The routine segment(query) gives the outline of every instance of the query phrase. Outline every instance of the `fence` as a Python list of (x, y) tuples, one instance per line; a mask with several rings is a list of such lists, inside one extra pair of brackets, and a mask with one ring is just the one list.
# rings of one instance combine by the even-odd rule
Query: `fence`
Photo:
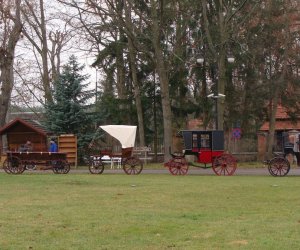
[(150, 153), (151, 149), (150, 147), (134, 147), (133, 152), (133, 154), (139, 158), (140, 159), (144, 161), (144, 164), (147, 164), (147, 161), (151, 161), (153, 159), (150, 155), (149, 157), (149, 151)]

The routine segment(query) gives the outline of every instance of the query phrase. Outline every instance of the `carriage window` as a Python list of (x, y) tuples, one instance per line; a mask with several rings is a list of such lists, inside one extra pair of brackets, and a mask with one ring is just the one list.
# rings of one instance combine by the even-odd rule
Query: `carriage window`
[(198, 138), (197, 134), (193, 134), (192, 137), (192, 147), (194, 148), (198, 148)]
[(210, 139), (209, 134), (201, 134), (201, 148), (210, 148)]

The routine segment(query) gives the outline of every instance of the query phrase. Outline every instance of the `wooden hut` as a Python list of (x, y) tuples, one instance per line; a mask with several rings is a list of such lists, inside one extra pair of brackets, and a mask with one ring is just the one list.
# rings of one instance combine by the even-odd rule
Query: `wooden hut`
[[(49, 131), (44, 127), (37, 121), (30, 119), (26, 119), (16, 118), (1, 128), (0, 129), (0, 148), (1, 164), (5, 158), (5, 154), (7, 150), (14, 151), (19, 151), (21, 145), (26, 143), (27, 140), (31, 141), (32, 145), (32, 151), (37, 152), (44, 152), (48, 151), (49, 143), (49, 137), (53, 135), (53, 133)], [(70, 164), (77, 166), (77, 137), (74, 135), (62, 135), (58, 136), (58, 142), (59, 152), (63, 152), (67, 154), (67, 159)]]
[[(32, 145), (32, 151), (48, 151), (48, 138), (52, 133), (48, 131), (38, 122), (33, 120), (17, 118), (0, 128), (1, 150), (1, 154), (3, 154), (5, 148), (11, 151), (18, 151), (18, 150), (22, 144), (26, 143), (27, 140), (31, 141)], [(5, 142), (5, 146), (3, 145)], [(3, 137), (6, 136), (6, 138)]]

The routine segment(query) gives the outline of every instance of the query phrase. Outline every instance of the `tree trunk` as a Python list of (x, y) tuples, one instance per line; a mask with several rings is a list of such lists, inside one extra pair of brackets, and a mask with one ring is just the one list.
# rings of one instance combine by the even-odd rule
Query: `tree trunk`
[[(272, 156), (275, 138), (275, 134), (276, 114), (277, 110), (279, 101), (280, 99), (280, 95), (286, 87), (287, 64), (288, 62), (287, 58), (289, 50), (287, 49), (290, 43), (291, 39), (290, 33), (285, 31), (284, 44), (283, 48), (286, 48), (282, 56), (282, 68), (280, 76), (274, 81), (274, 87), (273, 85), (270, 87), (274, 89), (270, 113), (269, 130), (269, 134), (267, 140), (267, 156), (269, 160)], [(284, 15), (284, 19), (285, 23), (284, 22), (285, 30), (287, 30), (290, 26), (290, 19), (287, 13), (285, 11)], [(270, 4), (275, 4), (271, 0)], [(271, 75), (272, 70), (271, 68), (270, 73)], [(276, 71), (280, 71), (277, 68)], [(271, 77), (270, 75), (270, 79), (272, 79)]]
[(137, 77), (137, 72), (135, 60), (136, 60), (136, 56), (131, 38), (129, 36), (128, 38), (128, 42), (129, 56), (131, 71), (132, 78), (134, 90), (134, 94), (136, 103), (137, 114), (138, 120), (138, 127), (140, 143), (140, 146), (145, 146), (144, 124), (143, 117), (143, 112), (141, 98), (140, 92), (140, 88)]
[(43, 0), (40, 0), (41, 23), (40, 26), (42, 34), (42, 55), (41, 53), (42, 59), (43, 70), (42, 77), (43, 85), (45, 93), (45, 97), (46, 103), (52, 103), (53, 101), (50, 85), (49, 71), (48, 62), (48, 52), (47, 37), (46, 26), (44, 10), (44, 4)]
[(272, 157), (273, 152), (274, 148), (275, 134), (276, 114), (278, 105), (279, 94), (279, 90), (278, 86), (275, 86), (275, 91), (273, 99), (273, 101), (270, 105), (270, 112), (269, 129), (269, 133), (267, 139), (267, 156), (266, 154), (267, 159), (271, 159)]
[[(218, 69), (219, 75), (217, 85), (218, 86), (217, 91), (217, 95), (219, 94), (223, 94), (224, 96), (225, 90), (226, 77), (225, 70), (226, 72), (225, 63), (226, 55), (225, 50), (222, 50), (218, 59)], [(220, 130), (224, 130), (224, 118), (225, 102), (225, 98), (221, 97), (216, 99), (217, 101), (217, 129)]]
[(6, 122), (6, 117), (10, 101), (11, 94), (13, 86), (14, 79), (13, 72), (13, 57), (14, 55), (10, 52), (6, 52), (9, 53), (5, 58), (5, 65), (1, 65), (1, 69), (0, 82), (2, 82), (0, 100), (1, 107), (0, 110), (0, 126), (2, 127)]
[[(122, 24), (118, 18), (119, 16), (123, 16), (124, 8), (124, 3), (122, 0), (118, 0), (115, 2), (116, 6), (116, 21), (118, 24), (119, 35), (115, 38), (117, 42), (116, 55), (117, 80), (116, 84), (118, 95), (121, 100), (123, 100), (127, 98), (126, 93), (125, 79), (126, 75), (124, 57), (123, 53), (124, 54), (122, 42), (126, 40), (125, 37), (124, 32), (122, 28)], [(123, 108), (127, 109), (123, 105), (122, 110)]]
[(164, 160), (166, 161), (170, 158), (169, 153), (169, 149), (173, 150), (172, 149), (172, 116), (170, 100), (169, 91), (169, 81), (167, 71), (163, 54), (163, 50), (160, 43), (160, 37), (161, 39), (160, 33), (159, 22), (156, 5), (153, 0), (151, 2), (152, 6), (151, 10), (152, 20), (152, 43), (154, 48), (156, 67), (160, 82), (161, 95), (162, 105), (163, 118), (164, 136)]
[(20, 8), (21, 0), (16, 0), (15, 3), (16, 12), (15, 13), (14, 25), (12, 30), (7, 39), (8, 40), (6, 48), (4, 47), (0, 52), (2, 54), (0, 58), (0, 68), (1, 72), (0, 79), (1, 86), (0, 101), (0, 126), (3, 126), (5, 124), (6, 118), (11, 96), (11, 94), (14, 82), (13, 66), (15, 53), (15, 48), (20, 36), (22, 30), (22, 26), (20, 18)]
[[(224, 9), (223, 5), (223, 1), (220, 1), (220, 4), (218, 14), (219, 29), (220, 37), (221, 49), (220, 47), (219, 55), (215, 55), (216, 59), (218, 62), (218, 71), (219, 75), (218, 82), (218, 93), (216, 94), (225, 94), (226, 74), (225, 60), (226, 60), (227, 53), (226, 48), (227, 50), (226, 44), (228, 40), (228, 34), (226, 29), (226, 25), (224, 17), (223, 9)], [(225, 103), (225, 99), (221, 97), (217, 99), (217, 112), (218, 122), (217, 126), (218, 130), (224, 130), (224, 117)]]
[[(22, 30), (24, 35), (38, 52), (41, 57), (42, 65), (38, 65), (38, 67), (42, 68), (41, 73), (42, 82), (44, 94), (45, 102), (48, 103), (52, 103), (53, 101), (50, 83), (48, 60), (48, 54), (47, 31), (45, 14), (44, 7), (44, 0), (39, 0), (39, 10), (35, 9), (33, 3), (27, 0), (23, 2), (28, 7), (21, 10), (24, 18), (28, 25), (32, 27), (36, 34), (39, 39), (37, 43), (32, 33), (28, 33), (26, 29)], [(38, 10), (40, 14), (40, 18), (36, 13)], [(31, 15), (36, 22), (31, 21)]]
[[(143, 111), (141, 98), (140, 89), (140, 85), (137, 78), (136, 56), (136, 51), (131, 36), (127, 36), (128, 43), (129, 59), (130, 66), (133, 85), (137, 112), (138, 124), (139, 138), (140, 146), (145, 146), (145, 137), (144, 128)], [(133, 25), (131, 19), (131, 10), (129, 6), (125, 5), (125, 16), (126, 26), (132, 30), (133, 30)]]
[(156, 53), (156, 57), (157, 71), (159, 77), (160, 83), (161, 92), (162, 106), (163, 117), (164, 137), (164, 160), (166, 161), (170, 158), (169, 153), (169, 149), (173, 150), (172, 149), (172, 116), (170, 100), (169, 93), (169, 84), (168, 77), (166, 73), (166, 69), (164, 64), (162, 52), (159, 47), (155, 49)]

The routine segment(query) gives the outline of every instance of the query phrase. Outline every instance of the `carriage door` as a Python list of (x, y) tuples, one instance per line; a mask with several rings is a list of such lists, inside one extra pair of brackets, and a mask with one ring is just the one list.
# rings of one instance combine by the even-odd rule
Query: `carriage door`
[(203, 132), (199, 133), (199, 139), (198, 137), (200, 144), (200, 152), (198, 161), (201, 163), (211, 163), (212, 159), (212, 153), (211, 146), (212, 148), (211, 137), (211, 132), (208, 131), (206, 132), (201, 131)]

